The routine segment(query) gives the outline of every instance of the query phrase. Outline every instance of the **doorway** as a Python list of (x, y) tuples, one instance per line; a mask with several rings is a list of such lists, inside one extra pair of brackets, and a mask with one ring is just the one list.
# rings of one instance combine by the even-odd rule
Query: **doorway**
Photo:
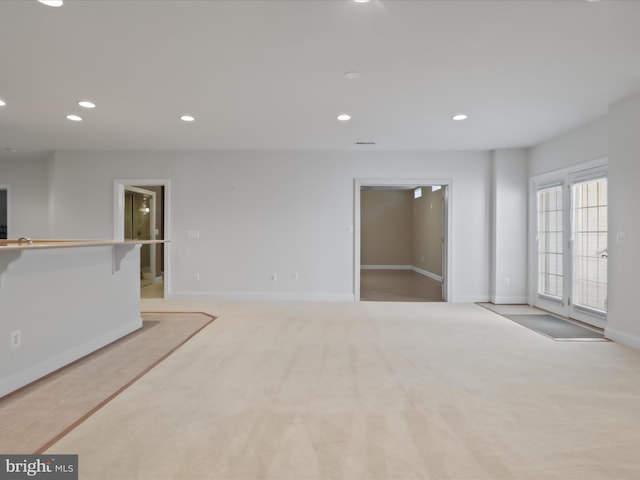
[(608, 222), (607, 181), (606, 165), (571, 173), (558, 183), (536, 186), (536, 200), (537, 286), (535, 305), (551, 312), (601, 328), (606, 325), (607, 305)]
[[(116, 180), (114, 193), (116, 206), (114, 227), (116, 240), (165, 240), (168, 229), (168, 204), (169, 184), (168, 180)], [(165, 244), (149, 245), (141, 245), (140, 254), (140, 285), (142, 298), (164, 298), (168, 289), (168, 270), (167, 266), (168, 250)]]
[[(162, 237), (161, 228), (157, 228), (156, 205), (156, 196), (162, 197), (162, 187), (152, 190), (130, 186), (125, 188), (124, 240), (156, 240), (158, 236)], [(161, 259), (157, 262), (157, 252), (156, 245), (142, 244), (140, 251), (140, 283), (142, 296), (148, 296), (151, 291), (148, 287), (163, 283), (163, 267)], [(162, 291), (162, 286), (157, 286), (152, 292)]]
[(354, 295), (355, 301), (447, 301), (450, 284), (449, 272), (449, 216), (450, 180), (360, 180), (355, 181)]
[(9, 220), (8, 222), (9, 212), (9, 185), (0, 185), (0, 239), (8, 239), (8, 228)]

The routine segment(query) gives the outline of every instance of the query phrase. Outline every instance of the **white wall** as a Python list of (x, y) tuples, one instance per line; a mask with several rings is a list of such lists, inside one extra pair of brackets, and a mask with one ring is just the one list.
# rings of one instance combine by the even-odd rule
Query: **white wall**
[(581, 163), (606, 157), (608, 152), (608, 120), (605, 116), (578, 128), (529, 149), (529, 173), (531, 177), (541, 174), (567, 168)]
[(527, 151), (523, 149), (501, 149), (493, 152), (492, 163), (493, 196), (492, 201), (492, 246), (491, 301), (497, 304), (521, 304), (527, 302), (527, 206), (528, 202)]
[[(170, 257), (171, 295), (187, 297), (287, 298), (298, 299), (353, 299), (354, 238), (349, 228), (354, 225), (354, 178), (452, 178), (452, 287), (450, 301), (488, 301), (490, 157), (486, 152), (161, 152), (56, 152), (51, 176), (53, 237), (90, 238), (113, 238), (113, 179), (171, 179), (171, 206)], [(186, 239), (186, 230), (199, 230), (200, 240)], [(279, 279), (276, 283), (269, 278), (275, 272)], [(299, 280), (293, 280), (293, 272), (299, 272)], [(194, 273), (200, 274), (200, 281), (195, 280)]]
[[(638, 273), (640, 269), (640, 252), (638, 248), (640, 236), (640, 223), (638, 219), (638, 185), (640, 178), (640, 94), (612, 105), (608, 117), (599, 120), (531, 149), (529, 171), (531, 176), (565, 168), (608, 156), (609, 248), (608, 283), (608, 312), (605, 332), (608, 337), (636, 348), (640, 348), (640, 320), (638, 316), (637, 295)], [(624, 242), (617, 242), (618, 233), (624, 233)]]
[(559, 307), (536, 299), (537, 270), (536, 259), (536, 250), (537, 246), (532, 233), (536, 231), (535, 200), (533, 196), (536, 181), (544, 183), (567, 180), (569, 173), (586, 164), (593, 165), (601, 160), (605, 161), (609, 151), (609, 117), (603, 117), (529, 149), (529, 175), (530, 179), (529, 218), (529, 231), (532, 232), (528, 240), (529, 261), (528, 266), (529, 273), (528, 292), (529, 303), (540, 306), (561, 315), (568, 315), (568, 310), (566, 306)]
[(48, 183), (49, 179), (50, 155), (34, 155), (30, 156), (21, 156), (9, 159), (0, 159), (0, 184), (10, 185), (9, 213), (9, 238), (17, 238), (28, 235), (32, 238), (48, 238), (50, 233), (49, 214), (49, 188)]
[[(611, 107), (609, 116), (610, 136), (608, 195), (609, 207), (609, 236), (608, 240), (609, 254), (609, 308), (606, 332), (610, 338), (640, 349), (640, 318), (637, 299), (640, 267), (640, 222), (638, 217), (640, 170), (640, 95), (633, 97), (615, 104)], [(624, 242), (617, 242), (618, 233), (624, 233)]]
[[(17, 250), (0, 249), (0, 343), (0, 397), (82, 357), (141, 327), (139, 287), (139, 247), (119, 249), (122, 256), (118, 272), (113, 271), (114, 246), (93, 246), (88, 247)], [(9, 341), (13, 332), (20, 332), (21, 344), (19, 348), (11, 348)]]

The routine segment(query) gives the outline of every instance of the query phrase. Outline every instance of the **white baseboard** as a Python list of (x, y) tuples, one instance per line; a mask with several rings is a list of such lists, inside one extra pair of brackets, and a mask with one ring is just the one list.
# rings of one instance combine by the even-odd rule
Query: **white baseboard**
[(412, 266), (410, 265), (361, 265), (360, 269), (363, 270), (412, 270)]
[(139, 317), (124, 325), (76, 347), (72, 348), (41, 363), (33, 366), (27, 369), (16, 373), (0, 381), (0, 397), (4, 396), (49, 374), (101, 348), (138, 329), (142, 326), (142, 319)]
[(632, 348), (640, 350), (640, 337), (634, 335), (630, 335), (616, 330), (609, 327), (605, 327), (605, 337), (614, 341)]
[(442, 283), (443, 279), (443, 277), (441, 276), (420, 268), (413, 266), (411, 266), (411, 270), (417, 273), (432, 279), (438, 282)]
[(328, 293), (286, 293), (264, 292), (172, 292), (168, 294), (168, 298), (183, 300), (210, 301), (230, 300), (237, 301), (299, 301), (322, 302), (353, 302), (356, 297), (352, 294)]
[(528, 298), (525, 294), (525, 296), (516, 296), (512, 297), (502, 296), (492, 296), (490, 300), (492, 304), (501, 305), (517, 305), (528, 304)]
[(449, 299), (449, 303), (485, 303), (490, 301), (490, 295), (450, 295)]
[(437, 281), (442, 283), (443, 277), (423, 269), (416, 267), (412, 265), (361, 265), (360, 269), (363, 270), (410, 270)]

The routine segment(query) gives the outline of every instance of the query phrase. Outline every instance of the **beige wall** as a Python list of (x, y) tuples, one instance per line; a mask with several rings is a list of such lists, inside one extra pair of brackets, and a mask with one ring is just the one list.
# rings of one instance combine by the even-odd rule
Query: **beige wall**
[(442, 277), (443, 249), (443, 200), (444, 188), (432, 193), (431, 187), (422, 187), (422, 197), (414, 200), (413, 227), (413, 235), (412, 239), (413, 249), (412, 265)]
[(412, 191), (394, 190), (362, 190), (361, 195), (361, 265), (410, 265), (412, 260), (412, 219), (413, 197)]
[(411, 265), (437, 275), (442, 276), (443, 198), (444, 188), (433, 193), (429, 187), (423, 187), (422, 198), (414, 199), (413, 190), (363, 190), (361, 198), (361, 265)]

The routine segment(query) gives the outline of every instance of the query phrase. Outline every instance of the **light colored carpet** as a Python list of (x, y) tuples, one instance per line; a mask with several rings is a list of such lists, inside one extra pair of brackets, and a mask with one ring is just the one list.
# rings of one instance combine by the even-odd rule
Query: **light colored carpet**
[(361, 270), (360, 281), (360, 301), (372, 301), (437, 302), (442, 301), (442, 283), (410, 270)]
[(201, 329), (212, 321), (212, 316), (196, 313), (168, 313), (143, 314), (144, 325), (142, 329), (63, 369), (0, 401), (0, 451), (4, 454), (25, 454), (37, 452), (109, 400), (122, 389), (160, 361)]
[(48, 450), (52, 453), (78, 453), (82, 480), (111, 479), (169, 480), (332, 479), (359, 480), (470, 479), (637, 479), (640, 471), (640, 353), (612, 342), (557, 343), (477, 305), (434, 303), (191, 303), (166, 300), (143, 300), (144, 309), (209, 311), (219, 319)]

